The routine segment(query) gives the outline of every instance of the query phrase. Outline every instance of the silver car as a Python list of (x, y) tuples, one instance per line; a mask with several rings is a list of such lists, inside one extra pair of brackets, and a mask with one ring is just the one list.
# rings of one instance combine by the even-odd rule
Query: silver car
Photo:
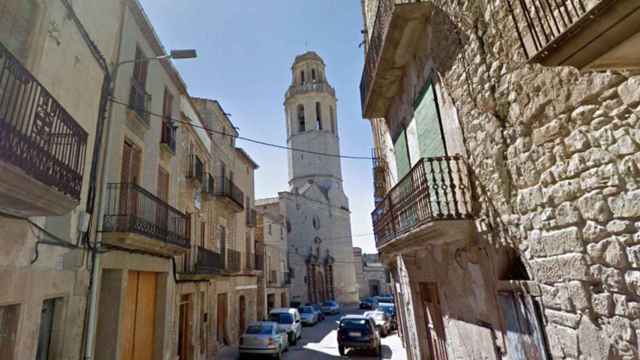
[(248, 355), (268, 355), (273, 356), (277, 359), (281, 358), (283, 352), (288, 349), (288, 340), (286, 330), (280, 329), (277, 323), (268, 321), (263, 321), (259, 322), (251, 322), (240, 339), (239, 352), (241, 357)]
[(311, 306), (303, 306), (299, 308), (302, 324), (305, 325), (314, 325), (319, 322), (319, 319), (318, 314), (315, 309)]

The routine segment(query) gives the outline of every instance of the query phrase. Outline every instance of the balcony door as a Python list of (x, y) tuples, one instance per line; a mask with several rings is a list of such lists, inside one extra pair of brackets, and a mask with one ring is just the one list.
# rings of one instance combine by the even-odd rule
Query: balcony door
[(162, 205), (168, 204), (169, 196), (169, 190), (170, 182), (169, 173), (161, 167), (159, 167), (157, 177), (157, 194), (158, 198), (162, 200), (163, 204), (158, 204), (156, 210), (156, 217), (157, 225), (162, 229), (166, 229), (172, 232), (176, 232), (175, 226), (171, 226), (169, 223), (169, 211), (168, 207)]
[(192, 299), (191, 294), (181, 295), (181, 299), (179, 309), (179, 324), (178, 347), (178, 354), (179, 360), (190, 360), (191, 329), (192, 317), (191, 319), (192, 307)]
[(139, 212), (138, 193), (134, 187), (139, 183), (139, 177), (141, 165), (141, 150), (133, 144), (127, 141), (124, 142), (123, 150), (120, 191), (120, 215), (124, 216), (120, 221), (128, 221), (128, 216), (137, 216)]

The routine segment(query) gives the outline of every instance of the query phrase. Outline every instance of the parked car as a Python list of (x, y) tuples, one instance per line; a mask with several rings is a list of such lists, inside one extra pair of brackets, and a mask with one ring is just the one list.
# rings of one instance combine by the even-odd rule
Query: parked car
[(297, 309), (291, 308), (275, 308), (270, 311), (269, 316), (269, 320), (278, 323), (278, 328), (285, 330), (288, 336), (289, 344), (294, 345), (296, 344), (298, 339), (302, 338), (302, 327), (301, 318), (299, 313)]
[(364, 299), (363, 298), (360, 302), (359, 307), (361, 309), (374, 309), (378, 306), (378, 302), (375, 298), (369, 297)]
[(299, 308), (302, 324), (305, 325), (315, 325), (319, 320), (318, 314), (314, 308), (310, 306), (303, 306)]
[(376, 328), (379, 332), (382, 337), (387, 336), (391, 329), (391, 323), (390, 319), (384, 311), (374, 310), (376, 311), (368, 311), (364, 313), (364, 316), (373, 319), (375, 323)]
[(393, 304), (386, 303), (382, 303), (378, 305), (377, 310), (383, 311), (390, 319), (391, 326), (390, 329), (392, 330), (396, 330), (397, 328), (397, 321), (395, 305)]
[(382, 296), (378, 296), (374, 297), (375, 301), (376, 299), (378, 303), (388, 303), (395, 304), (394, 299), (392, 296), (388, 295), (380, 295)]
[(323, 313), (328, 314), (339, 314), (340, 312), (340, 307), (338, 303), (332, 300), (328, 301), (326, 301), (322, 303), (321, 308)]
[(323, 312), (320, 304), (313, 304), (307, 303), (306, 306), (310, 306), (314, 308), (314, 309), (318, 315), (320, 321), (322, 321), (325, 319), (325, 315)]
[(343, 357), (348, 349), (368, 350), (374, 352), (376, 356), (380, 356), (381, 352), (381, 339), (373, 319), (362, 315), (346, 315), (340, 321), (338, 332), (338, 346), (340, 355)]
[(277, 322), (265, 321), (255, 322), (250, 323), (244, 333), (240, 338), (239, 351), (241, 357), (248, 355), (269, 355), (273, 356), (277, 359), (281, 358), (282, 353), (288, 349), (288, 339), (286, 331), (278, 327)]

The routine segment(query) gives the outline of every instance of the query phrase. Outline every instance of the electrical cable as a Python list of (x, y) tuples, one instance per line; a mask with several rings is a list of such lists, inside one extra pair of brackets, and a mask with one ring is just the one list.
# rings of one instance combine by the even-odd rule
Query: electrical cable
[[(173, 122), (189, 124), (193, 127), (202, 129), (209, 133), (235, 138), (235, 139), (249, 142), (269, 147), (297, 152), (307, 153), (315, 155), (338, 158), (354, 160), (366, 160), (371, 161), (375, 159), (370, 156), (355, 156), (335, 154), (319, 152), (270, 143), (265, 141), (249, 138), (241, 136), (237, 136), (220, 131), (215, 130), (199, 125), (193, 123), (193, 122), (168, 117)], [(110, 101), (117, 104), (125, 106), (137, 112), (141, 112), (161, 118), (168, 118), (163, 115), (142, 109), (134, 109), (127, 103), (110, 97)]]

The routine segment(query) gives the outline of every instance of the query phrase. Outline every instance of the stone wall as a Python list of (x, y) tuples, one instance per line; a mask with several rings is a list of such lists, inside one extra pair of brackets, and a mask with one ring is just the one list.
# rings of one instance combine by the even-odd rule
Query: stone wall
[(526, 265), (530, 278), (541, 284), (547, 336), (553, 358), (637, 358), (640, 333), (640, 171), (640, 77), (626, 72), (583, 73), (568, 67), (547, 68), (529, 64), (522, 51), (505, 2), (479, 0), (460, 2), (438, 0), (429, 25), (416, 45), (415, 60), (405, 69), (404, 82), (388, 113), (390, 132), (411, 114), (413, 99), (432, 71), (436, 74), (439, 93), (449, 98), (453, 107), (442, 113), (442, 123), (458, 121), (462, 150), (472, 170), (479, 201), (479, 222), (487, 229), (478, 240), (481, 245), (496, 252), (505, 247), (514, 250)]

